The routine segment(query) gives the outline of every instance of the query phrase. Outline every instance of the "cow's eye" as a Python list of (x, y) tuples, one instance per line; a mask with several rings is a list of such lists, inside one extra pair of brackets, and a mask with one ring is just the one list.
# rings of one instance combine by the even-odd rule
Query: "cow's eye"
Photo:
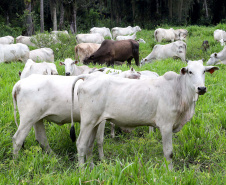
[(192, 71), (189, 71), (189, 74), (193, 74)]

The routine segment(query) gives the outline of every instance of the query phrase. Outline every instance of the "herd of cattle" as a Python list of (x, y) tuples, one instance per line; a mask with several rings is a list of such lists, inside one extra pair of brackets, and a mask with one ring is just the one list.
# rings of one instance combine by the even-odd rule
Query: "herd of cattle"
[[(112, 68), (91, 68), (85, 65), (81, 66), (77, 66), (78, 60), (83, 64), (87, 64), (91, 62), (101, 64), (105, 63), (109, 66), (126, 61), (130, 65), (133, 57), (137, 66), (156, 60), (167, 58), (179, 58), (185, 62), (187, 45), (184, 41), (189, 33), (184, 29), (165, 29), (159, 28), (153, 33), (157, 42), (164, 40), (171, 41), (171, 43), (164, 45), (155, 45), (152, 52), (139, 63), (139, 42), (135, 40), (137, 31), (141, 31), (140, 26), (122, 28), (117, 27), (112, 29), (112, 36), (109, 28), (92, 28), (89, 34), (77, 34), (76, 39), (78, 44), (75, 48), (75, 55), (76, 61), (69, 58), (59, 64), (65, 66), (65, 76), (59, 76), (54, 61), (54, 56), (53, 51), (49, 48), (42, 48), (31, 51), (30, 52), (28, 46), (31, 41), (29, 37), (24, 43), (13, 44), (14, 39), (9, 36), (0, 38), (0, 62), (4, 62), (16, 60), (20, 60), (26, 63), (24, 69), (20, 74), (20, 79), (14, 86), (12, 91), (15, 121), (18, 128), (13, 138), (13, 142), (14, 154), (17, 155), (24, 142), (24, 141), (33, 125), (35, 131), (36, 139), (44, 149), (51, 153), (43, 122), (43, 119), (62, 125), (68, 122), (72, 124), (70, 133), (72, 141), (76, 141), (74, 122), (80, 122), (80, 132), (77, 142), (78, 160), (80, 165), (84, 164), (85, 158), (90, 160), (92, 166), (92, 153), (95, 137), (97, 140), (99, 156), (102, 160), (104, 156), (103, 149), (104, 130), (106, 120), (110, 121), (112, 125), (112, 137), (114, 137), (114, 123), (124, 130), (128, 132), (138, 126), (147, 126), (159, 128), (162, 136), (164, 157), (170, 162), (169, 168), (172, 168), (173, 147), (172, 146), (172, 133), (180, 131), (185, 124), (191, 119), (195, 111), (195, 105), (199, 95), (203, 95), (206, 91), (205, 82), (205, 72), (212, 73), (220, 68), (213, 66), (204, 66), (202, 60), (192, 61), (187, 61), (187, 66), (181, 69), (180, 74), (173, 72), (167, 72), (162, 76), (150, 71), (143, 71), (137, 72), (132, 68), (127, 71), (116, 70)], [(221, 62), (226, 63), (226, 46), (221, 52), (212, 54), (207, 64), (211, 65)], [(221, 30), (216, 30), (213, 37), (223, 44), (226, 39), (226, 33)], [(20, 124), (18, 125), (16, 118), (17, 108), (20, 116)], [(16, 39), (17, 42), (22, 42), (23, 35)], [(112, 40), (103, 40), (107, 35)], [(46, 61), (41, 63), (36, 63), (37, 60)]]

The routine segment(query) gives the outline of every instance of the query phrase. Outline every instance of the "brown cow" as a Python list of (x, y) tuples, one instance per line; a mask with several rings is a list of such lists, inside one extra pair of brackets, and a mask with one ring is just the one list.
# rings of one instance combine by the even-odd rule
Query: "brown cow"
[(114, 65), (114, 61), (119, 61), (123, 62), (126, 60), (129, 65), (131, 65), (131, 61), (134, 57), (136, 65), (139, 66), (139, 44), (137, 41), (129, 39), (130, 40), (125, 40), (117, 41), (107, 40), (103, 41), (103, 42), (98, 50), (89, 57), (88, 57), (84, 60), (84, 64), (88, 64), (91, 62), (100, 64), (104, 64), (106, 61), (107, 66)]

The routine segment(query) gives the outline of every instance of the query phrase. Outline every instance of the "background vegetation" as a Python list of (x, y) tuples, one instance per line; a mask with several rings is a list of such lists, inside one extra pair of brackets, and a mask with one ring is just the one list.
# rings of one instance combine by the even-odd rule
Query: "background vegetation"
[[(95, 167), (91, 172), (88, 167), (83, 170), (78, 170), (76, 144), (71, 142), (69, 135), (69, 125), (59, 126), (52, 123), (45, 123), (48, 139), (51, 147), (56, 155), (49, 155), (44, 152), (35, 140), (34, 130), (32, 129), (25, 141), (25, 149), (20, 150), (18, 159), (13, 160), (12, 151), (12, 137), (15, 133), (17, 129), (13, 118), (12, 89), (14, 85), (19, 79), (18, 71), (23, 69), (24, 63), (15, 62), (7, 63), (0, 63), (0, 174), (1, 184), (226, 184), (226, 131), (226, 87), (225, 83), (226, 75), (225, 71), (226, 69), (225, 65), (219, 65), (220, 70), (212, 74), (206, 74), (206, 79), (207, 93), (199, 98), (196, 106), (195, 113), (191, 121), (186, 124), (181, 131), (173, 135), (174, 158), (173, 159), (174, 167), (173, 171), (169, 171), (164, 166), (165, 162), (163, 155), (161, 135), (159, 130), (152, 134), (148, 134), (148, 127), (138, 127), (131, 133), (121, 133), (118, 128), (115, 139), (110, 138), (110, 126), (107, 124), (105, 131), (104, 149), (105, 161), (99, 162), (97, 148), (94, 148), (94, 157)], [(187, 40), (187, 59), (194, 60), (198, 60), (203, 58), (207, 61), (211, 53), (220, 51), (224, 48), (213, 39), (213, 32), (217, 29), (222, 29), (226, 30), (226, 24), (219, 24), (215, 27), (195, 26), (190, 26), (184, 27), (189, 33)], [(64, 75), (64, 68), (58, 64), (67, 57), (74, 58), (74, 45), (75, 47), (74, 35), (70, 35), (70, 38), (61, 36), (61, 43), (48, 45), (54, 50), (57, 68), (60, 75)], [(144, 70), (149, 70), (154, 71), (161, 75), (168, 71), (174, 71), (178, 73), (186, 64), (179, 60), (168, 59), (149, 64), (140, 67), (136, 67), (133, 60), (133, 66), (137, 71)], [(156, 43), (154, 40), (154, 29), (150, 30), (143, 30), (137, 33), (137, 38), (142, 38), (147, 42), (146, 44), (140, 43), (140, 59), (145, 57), (149, 54)], [(208, 40), (210, 44), (210, 48), (205, 52), (201, 46), (203, 40)], [(114, 67), (123, 70), (127, 70), (130, 68), (125, 65)], [(79, 125), (76, 131), (79, 135)], [(19, 121), (19, 114), (17, 118)]]

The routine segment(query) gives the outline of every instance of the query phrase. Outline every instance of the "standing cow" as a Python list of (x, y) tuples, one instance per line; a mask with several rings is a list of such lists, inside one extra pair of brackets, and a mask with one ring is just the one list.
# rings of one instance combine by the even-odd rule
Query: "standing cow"
[(91, 62), (100, 64), (107, 63), (107, 66), (114, 65), (114, 61), (119, 61), (123, 62), (126, 60), (129, 65), (131, 65), (131, 61), (134, 57), (136, 65), (139, 66), (139, 44), (137, 41), (133, 40), (129, 39), (131, 40), (123, 40), (119, 41), (105, 40), (101, 45), (99, 49), (89, 57), (84, 60), (84, 64), (88, 64)]
[(104, 41), (104, 37), (98, 33), (93, 33), (95, 34), (77, 34), (76, 36), (76, 40), (77, 44), (84, 43), (93, 43), (100, 44)]
[(146, 63), (150, 63), (154, 61), (155, 60), (159, 60), (169, 58), (179, 58), (183, 61), (185, 61), (186, 54), (186, 50), (187, 46), (185, 42), (181, 41), (177, 41), (172, 43), (164, 45), (155, 45), (152, 51), (148, 56), (141, 60), (141, 65), (143, 65)]
[(125, 28), (117, 27), (112, 28), (112, 35), (114, 40), (117, 36), (121, 36), (133, 34), (139, 31), (141, 31), (141, 28), (138, 26), (133, 27), (129, 26)]
[(90, 29), (90, 33), (93, 34), (94, 33), (98, 33), (104, 37), (108, 37), (107, 36), (111, 38), (112, 40), (112, 36), (109, 28), (103, 27), (94, 27)]
[[(204, 84), (205, 80), (205, 72), (212, 73), (220, 68), (212, 66), (203, 66), (203, 60), (197, 61), (189, 61), (187, 67), (182, 68), (180, 74), (173, 72), (168, 72), (161, 76), (155, 79), (140, 80), (124, 79), (120, 79), (105, 75), (105, 77), (85, 75), (81, 75), (74, 79), (75, 84), (79, 79), (83, 79), (84, 81), (78, 88), (77, 93), (80, 110), (81, 120), (81, 127), (79, 136), (77, 140), (78, 161), (81, 166), (84, 162), (84, 155), (88, 158), (92, 157), (92, 150), (97, 129), (100, 122), (104, 120), (108, 120), (121, 127), (132, 129), (138, 126), (151, 126), (159, 128), (162, 136), (164, 157), (170, 162), (169, 168), (172, 169), (173, 146), (172, 145), (172, 134), (181, 130), (184, 125), (192, 118), (195, 111), (195, 105), (199, 95), (205, 94), (207, 89)], [(72, 92), (72, 103), (74, 98), (74, 85), (73, 85)], [(74, 127), (72, 121), (72, 129)], [(72, 104), (72, 111), (73, 109), (73, 102)]]

